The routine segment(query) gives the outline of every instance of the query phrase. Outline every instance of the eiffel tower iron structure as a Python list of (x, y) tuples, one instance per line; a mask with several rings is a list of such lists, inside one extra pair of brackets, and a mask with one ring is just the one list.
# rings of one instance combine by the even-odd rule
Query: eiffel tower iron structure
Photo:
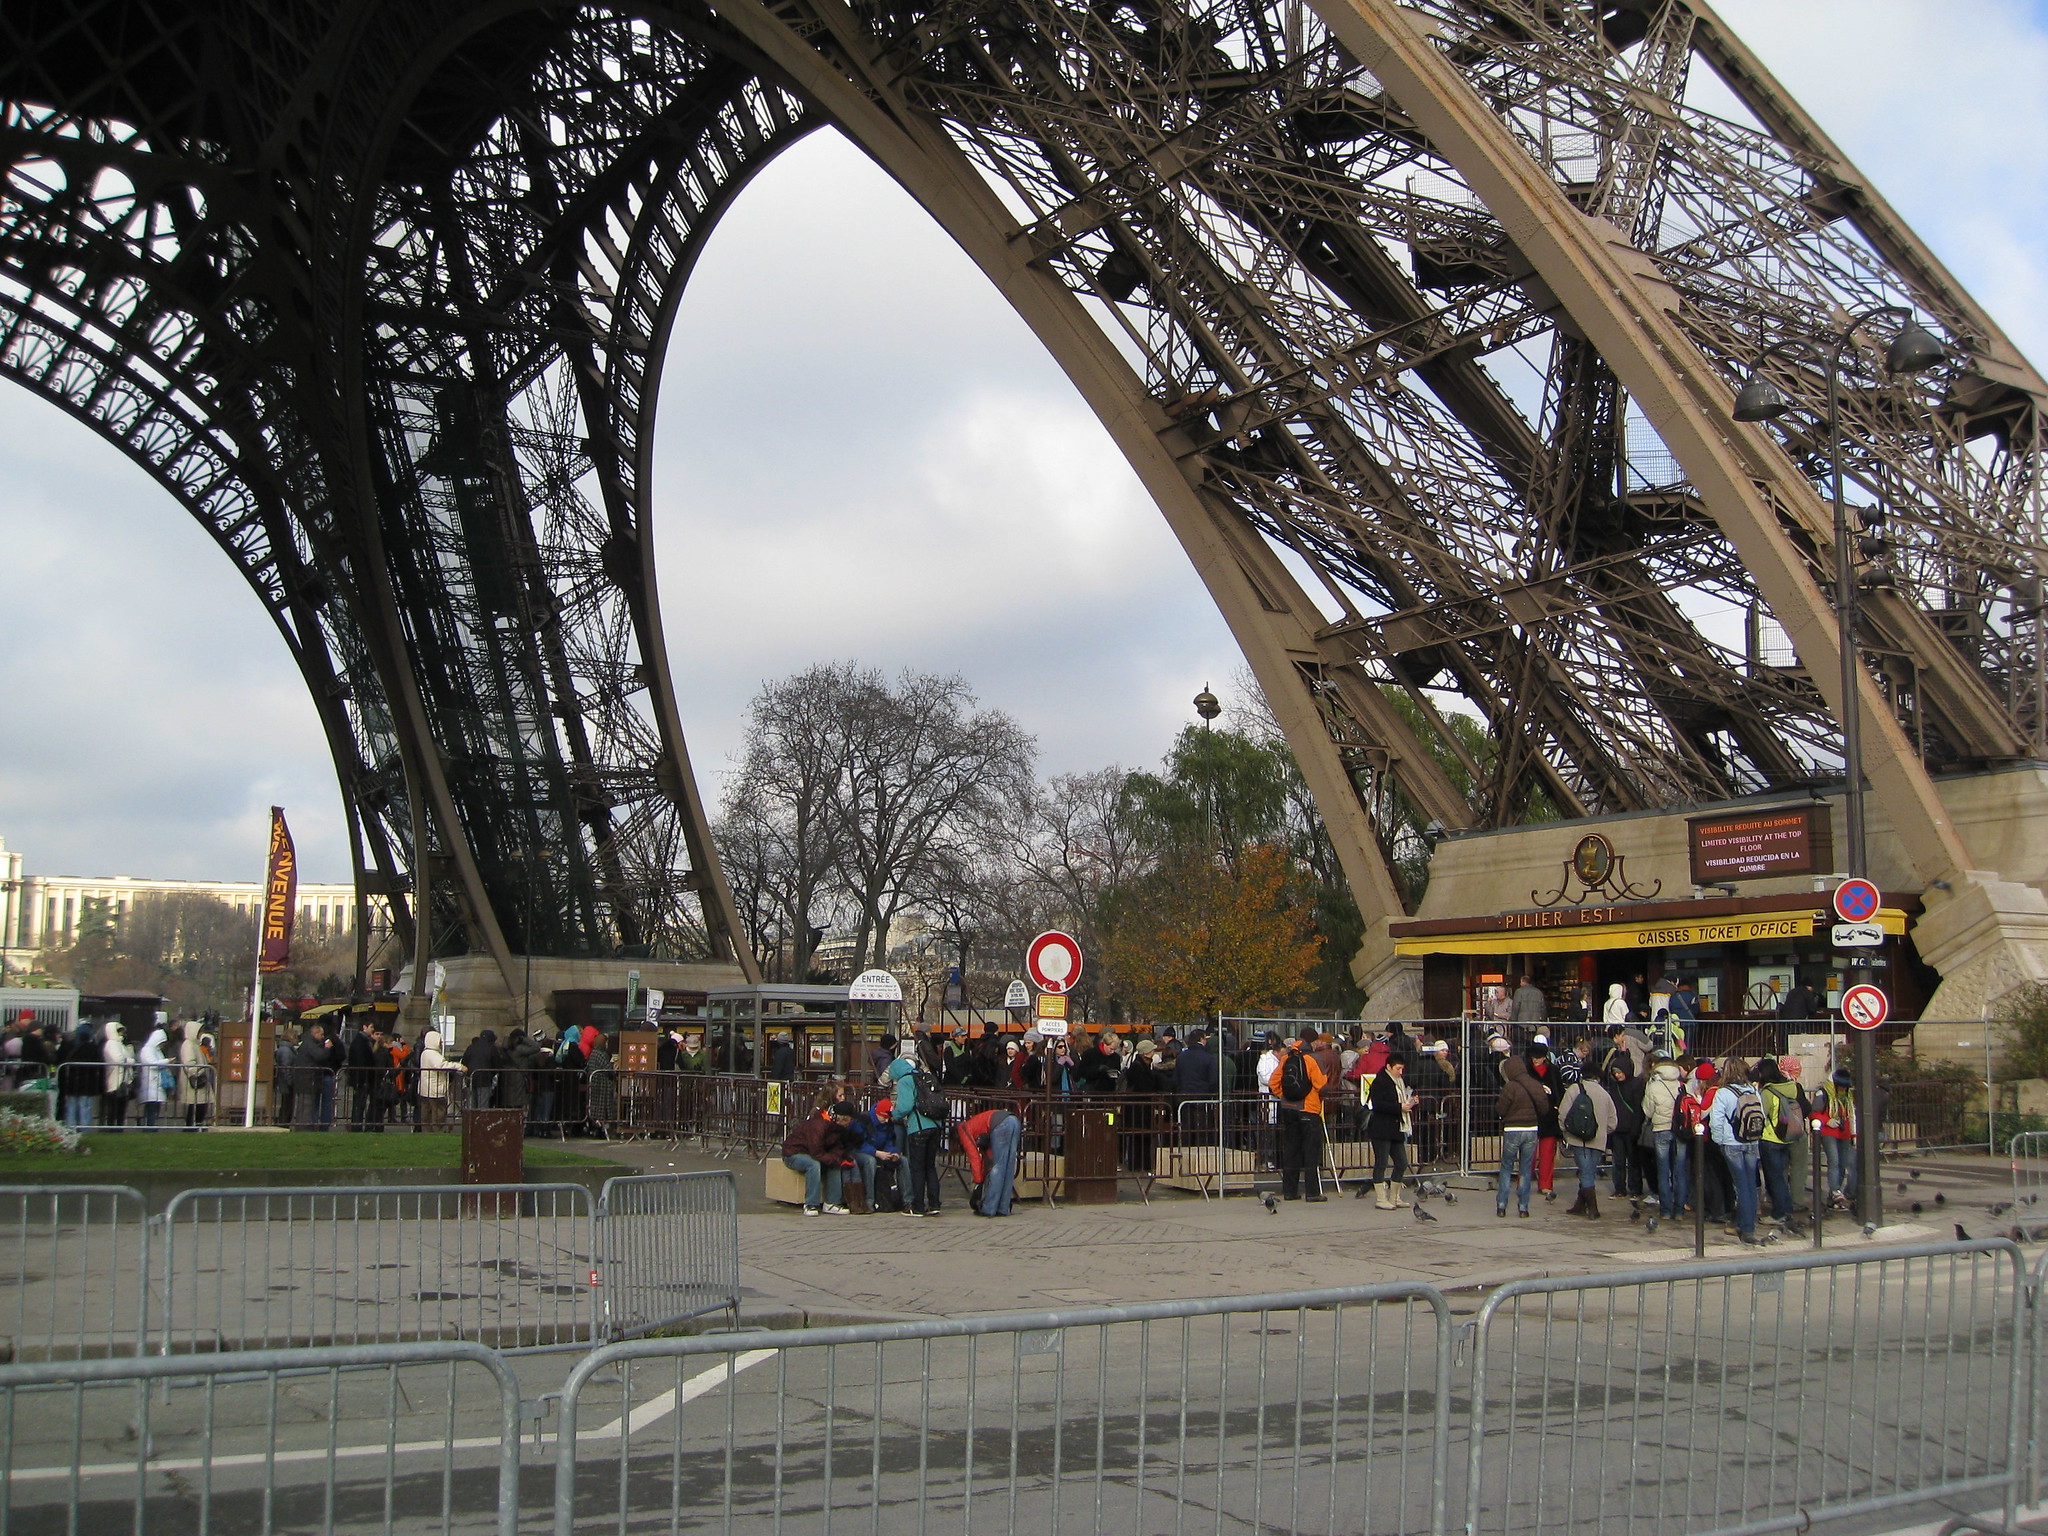
[[(784, 148), (828, 125), (869, 153), (947, 230), (1048, 347), (1136, 469), (1234, 631), (1318, 798), (1369, 927), (1403, 914), (1402, 857), (1428, 823), (1452, 830), (1685, 805), (1843, 777), (1823, 356), (1850, 320), (1841, 405), (1847, 495), (1882, 528), (1861, 535), (1858, 651), (1868, 784), (1919, 883), (1953, 880), (1970, 862), (1934, 791), (1936, 773), (2042, 755), (2042, 377), (1706, 3), (1654, 0), (652, 0), (629, 7), (466, 0), (11, 0), (0, 13), (0, 370), (125, 449), (202, 523), (266, 605), (312, 692), (340, 778), (361, 891), (386, 895), (414, 952), (516, 954), (724, 957), (750, 970), (688, 758), (656, 591), (650, 517), (652, 424), (671, 325), (697, 253), (748, 180)], [(1885, 345), (1908, 317), (1943, 342), (1943, 365), (1910, 378), (1885, 372)], [(1734, 420), (1734, 394), (1759, 369), (1795, 407), (1768, 425)], [(1456, 711), (1484, 722), (1483, 753), (1448, 723)]]

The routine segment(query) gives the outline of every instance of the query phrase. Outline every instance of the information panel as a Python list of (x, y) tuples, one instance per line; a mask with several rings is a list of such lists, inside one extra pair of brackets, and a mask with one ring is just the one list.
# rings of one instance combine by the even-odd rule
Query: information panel
[(1688, 822), (1692, 883), (1702, 885), (1780, 876), (1796, 876), (1830, 872), (1832, 865), (1830, 808), (1824, 804), (1808, 803), (1788, 807), (1695, 818)]

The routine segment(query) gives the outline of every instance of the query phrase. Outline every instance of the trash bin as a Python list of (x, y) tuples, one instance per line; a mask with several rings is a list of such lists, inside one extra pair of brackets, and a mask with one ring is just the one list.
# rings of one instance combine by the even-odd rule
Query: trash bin
[[(523, 1143), (525, 1112), (515, 1107), (460, 1110), (462, 1182), (466, 1185), (516, 1185), (524, 1182)], [(508, 1192), (502, 1195), (473, 1197), (476, 1209), (483, 1214), (512, 1214), (516, 1212), (518, 1195)]]
[(1118, 1144), (1115, 1129), (1116, 1111), (1108, 1109), (1066, 1108), (1062, 1114), (1064, 1137), (1064, 1197), (1073, 1204), (1115, 1204), (1118, 1192)]

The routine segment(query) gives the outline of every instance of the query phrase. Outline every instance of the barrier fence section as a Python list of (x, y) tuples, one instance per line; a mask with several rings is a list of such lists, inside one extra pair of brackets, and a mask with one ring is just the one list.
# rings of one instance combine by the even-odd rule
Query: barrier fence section
[(725, 1308), (736, 1316), (740, 1297), (737, 1181), (733, 1171), (721, 1170), (680, 1174), (621, 1177), (604, 1182), (596, 1211), (599, 1287), (605, 1339), (629, 1338)]
[(460, 1339), (509, 1351), (589, 1346), (600, 1340), (591, 1194), (579, 1184), (186, 1190), (174, 1196), (157, 1226), (162, 1265), (161, 1351), (172, 1353)]
[(144, 1354), (147, 1348), (150, 1263), (150, 1230), (143, 1195), (127, 1186), (0, 1186), (0, 1334), (4, 1334), (7, 1360), (22, 1361)]
[(1444, 1532), (1450, 1413), (1449, 1306), (1425, 1285), (1387, 1285), (1280, 1295), (614, 1344), (577, 1363), (563, 1389), (556, 1453), (554, 1533), (733, 1530), (780, 1532), (1025, 1530), (1158, 1533), (1215, 1530)]
[(1515, 1282), (1491, 1294), (1474, 1321), (1466, 1533), (1612, 1530), (1639, 1536), (1725, 1536), (1782, 1529), (1934, 1499), (1994, 1496), (2004, 1501), (2007, 1523), (2024, 1481), (2026, 1360), (2036, 1323), (2019, 1248), (2004, 1239), (1653, 1269), (1631, 1274)]
[(0, 1530), (11, 1532), (212, 1532), (462, 1530), (514, 1536), (518, 1525), (521, 1401), (517, 1382), (498, 1353), (474, 1344), (439, 1343), (0, 1366)]
[(2012, 1213), (2016, 1223), (2029, 1228), (2048, 1224), (2048, 1131), (2030, 1131), (2016, 1134), (2011, 1138)]

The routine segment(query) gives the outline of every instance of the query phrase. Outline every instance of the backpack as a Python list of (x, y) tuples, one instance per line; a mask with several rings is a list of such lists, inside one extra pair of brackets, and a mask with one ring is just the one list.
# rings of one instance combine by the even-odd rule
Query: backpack
[(1737, 1102), (1731, 1117), (1737, 1142), (1754, 1143), (1762, 1140), (1767, 1124), (1767, 1119), (1760, 1094), (1752, 1088), (1749, 1092), (1737, 1091)]
[(1288, 1050), (1278, 1073), (1279, 1096), (1284, 1102), (1295, 1104), (1304, 1103), (1312, 1088), (1304, 1055), (1298, 1048)]
[(1788, 1143), (1805, 1138), (1808, 1133), (1806, 1119), (1799, 1107), (1799, 1101), (1796, 1092), (1790, 1093), (1773, 1093), (1773, 1098), (1777, 1101), (1776, 1130), (1781, 1140)]
[(1599, 1134), (1600, 1126), (1598, 1113), (1586, 1088), (1581, 1083), (1562, 1119), (1561, 1126), (1567, 1136), (1578, 1142), (1589, 1142)]
[(928, 1071), (918, 1068), (909, 1075), (913, 1090), (911, 1111), (944, 1126), (950, 1121), (949, 1107), (939, 1083)]

